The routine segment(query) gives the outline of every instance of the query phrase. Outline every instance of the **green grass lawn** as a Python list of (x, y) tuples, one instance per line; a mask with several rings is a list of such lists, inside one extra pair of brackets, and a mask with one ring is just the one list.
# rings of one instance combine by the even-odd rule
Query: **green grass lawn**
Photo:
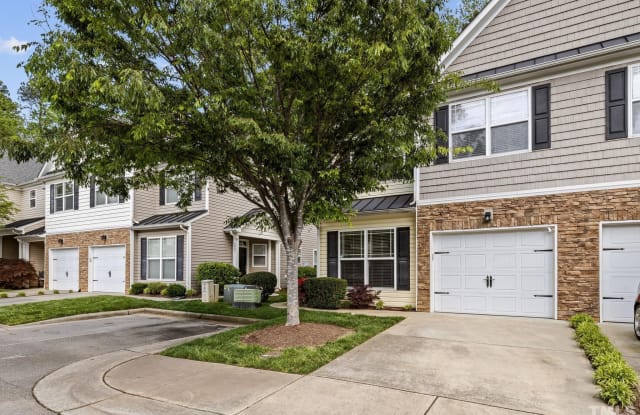
[(207, 314), (212, 314), (262, 319), (272, 319), (286, 315), (286, 310), (273, 308), (265, 305), (256, 309), (236, 309), (225, 303), (203, 303), (199, 301), (156, 301), (138, 298), (114, 296), (96, 296), (83, 298), (56, 300), (5, 306), (0, 306), (0, 324), (9, 325), (15, 325), (35, 322), (62, 317), (107, 311), (125, 310), (145, 307), (150, 308), (184, 311)]
[(298, 374), (305, 374), (310, 373), (386, 329), (401, 321), (403, 317), (376, 317), (338, 313), (320, 312), (301, 310), (301, 321), (307, 322), (331, 324), (355, 330), (354, 333), (319, 347), (298, 347), (286, 349), (277, 357), (261, 357), (271, 350), (261, 346), (244, 344), (241, 340), (243, 336), (253, 331), (273, 325), (284, 324), (285, 318), (281, 317), (268, 321), (258, 323), (224, 332), (210, 337), (197, 340), (167, 349), (162, 354), (167, 356), (242, 366)]

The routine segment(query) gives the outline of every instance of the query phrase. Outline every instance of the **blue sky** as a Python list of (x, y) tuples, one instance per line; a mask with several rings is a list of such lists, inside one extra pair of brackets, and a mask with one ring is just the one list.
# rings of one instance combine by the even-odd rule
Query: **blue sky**
[[(26, 42), (39, 40), (40, 28), (28, 23), (38, 17), (37, 10), (42, 0), (19, 0), (17, 1), (5, 1), (2, 5), (2, 12), (0, 15), (0, 80), (7, 85), (13, 98), (17, 98), (17, 91), (21, 82), (25, 81), (26, 77), (22, 68), (15, 67), (28, 57), (28, 53), (17, 53), (10, 48), (13, 46)], [(453, 9), (456, 8), (460, 0), (447, 0), (448, 6)]]

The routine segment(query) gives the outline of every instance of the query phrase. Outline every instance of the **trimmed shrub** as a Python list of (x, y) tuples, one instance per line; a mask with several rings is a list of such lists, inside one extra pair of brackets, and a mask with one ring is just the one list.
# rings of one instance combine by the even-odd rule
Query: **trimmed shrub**
[(200, 289), (200, 282), (203, 280), (213, 280), (215, 283), (220, 285), (237, 283), (241, 275), (240, 271), (237, 268), (230, 264), (219, 262), (206, 262), (198, 265), (196, 269), (196, 278), (198, 282), (198, 289)]
[(379, 299), (379, 295), (380, 291), (376, 291), (372, 289), (370, 289), (368, 285), (356, 285), (351, 288), (347, 294), (348, 299), (350, 300), (353, 308), (366, 308), (371, 305), (374, 301)]
[(8, 294), (6, 293), (0, 293), (0, 298), (8, 298)]
[(39, 278), (37, 273), (31, 263), (20, 259), (4, 259), (0, 258), (0, 288), (17, 289), (24, 289), (39, 286)]
[(18, 292), (17, 295), (17, 297), (26, 297), (26, 293), (24, 292)]
[(190, 290), (186, 290), (185, 295), (185, 296), (190, 297), (195, 297), (197, 295), (197, 291), (193, 289), (188, 289)]
[(341, 302), (345, 297), (347, 286), (347, 281), (342, 279), (324, 277), (326, 278), (310, 278), (303, 281), (303, 287), (306, 303), (309, 307), (325, 309), (336, 309), (340, 307)]
[(298, 277), (301, 278), (314, 278), (317, 276), (317, 272), (316, 267), (310, 266), (299, 266), (298, 269)]
[(163, 289), (160, 293), (160, 295), (166, 297), (168, 296), (168, 291), (166, 287), (165, 289)]
[(146, 283), (133, 283), (129, 290), (129, 294), (136, 295), (144, 294), (143, 293), (144, 289), (147, 288), (148, 284)]
[(163, 291), (166, 287), (167, 289), (167, 284), (160, 282), (154, 282), (148, 283), (147, 287), (142, 291), (146, 294), (153, 295), (161, 295), (162, 289)]
[(43, 291), (38, 291), (37, 294), (38, 295), (40, 296), (45, 295), (45, 292)]
[(277, 278), (275, 274), (268, 272), (255, 272), (244, 275), (240, 279), (240, 284), (255, 285), (259, 286), (262, 290), (262, 296), (261, 301), (263, 302), (267, 301), (270, 295), (274, 293), (277, 282)]
[(570, 318), (570, 324), (575, 330), (576, 340), (585, 352), (595, 370), (594, 377), (596, 384), (601, 388), (600, 396), (607, 404), (613, 406), (626, 407), (632, 404), (636, 399), (636, 393), (638, 382), (638, 378), (636, 373), (623, 358), (621, 354), (601, 331), (592, 318), (585, 314), (577, 314)]
[(172, 297), (181, 297), (185, 296), (186, 290), (186, 289), (183, 285), (177, 284), (171, 284), (167, 286), (167, 288), (163, 291), (167, 291), (166, 292), (165, 296)]

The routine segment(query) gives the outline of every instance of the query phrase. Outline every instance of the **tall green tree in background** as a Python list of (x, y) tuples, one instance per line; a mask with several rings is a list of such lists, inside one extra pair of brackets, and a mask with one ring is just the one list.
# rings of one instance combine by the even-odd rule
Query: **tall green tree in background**
[(85, 184), (91, 175), (104, 190), (124, 194), (130, 188), (161, 184), (179, 188), (185, 206), (195, 186), (212, 177), (219, 189), (237, 192), (263, 210), (262, 217), (278, 231), (286, 253), (288, 282), (288, 325), (299, 324), (296, 258), (304, 225), (326, 219), (343, 220), (356, 194), (379, 189), (382, 180), (411, 178), (412, 168), (435, 157), (434, 134), (429, 125), (429, 115), (459, 81), (454, 75), (443, 75), (438, 59), (449, 49), (455, 32), (441, 17), (443, 1), (405, 0), (156, 0), (45, 0), (42, 9), (54, 13), (59, 25), (42, 24), (45, 34), (24, 66), (30, 78), (28, 87), (38, 121), (32, 125), (33, 141), (13, 142), (0, 136), (0, 145), (12, 156), (20, 159), (35, 156), (42, 160), (55, 159), (71, 178)]
[[(20, 133), (23, 126), (23, 122), (19, 110), (19, 106), (11, 100), (8, 87), (0, 80), (0, 137), (9, 141), (16, 141), (20, 140)], [(8, 198), (5, 186), (0, 184), (0, 220), (4, 221), (9, 220), (11, 216), (15, 211), (14, 205)], [(0, 183), (3, 179), (0, 176)]]
[(489, 2), (491, 0), (461, 0), (457, 9), (453, 13), (449, 13), (449, 18), (452, 24), (455, 28), (457, 34), (460, 34), (482, 10)]

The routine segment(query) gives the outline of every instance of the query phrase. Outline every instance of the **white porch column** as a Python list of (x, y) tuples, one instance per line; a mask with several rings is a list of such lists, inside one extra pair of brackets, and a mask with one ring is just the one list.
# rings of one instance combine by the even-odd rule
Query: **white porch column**
[(232, 264), (237, 268), (239, 268), (239, 237), (237, 233), (232, 233), (233, 240), (232, 247)]
[(281, 287), (281, 242), (276, 240), (275, 245), (275, 272), (274, 272), (277, 277), (277, 288), (280, 289)]
[(267, 240), (267, 263), (268, 271), (271, 272), (272, 272), (272, 257), (271, 259), (272, 253), (272, 244), (270, 240)]

